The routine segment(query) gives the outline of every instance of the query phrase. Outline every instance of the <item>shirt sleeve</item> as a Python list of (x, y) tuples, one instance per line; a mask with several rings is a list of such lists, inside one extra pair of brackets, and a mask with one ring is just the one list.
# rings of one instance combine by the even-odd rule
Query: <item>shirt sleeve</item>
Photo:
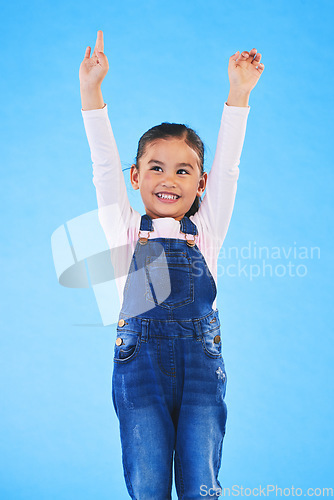
[(222, 245), (227, 233), (233, 210), (237, 187), (237, 182), (239, 175), (239, 168), (240, 158), (244, 141), (246, 127), (250, 106), (244, 107), (228, 106), (225, 102), (218, 137), (216, 150), (212, 166), (208, 176), (205, 195), (198, 211), (198, 214), (206, 228), (215, 239), (219, 247)]
[(114, 246), (121, 236), (125, 235), (130, 224), (130, 220), (134, 211), (130, 205), (120, 159), (116, 143), (108, 115), (108, 108), (106, 104), (103, 109), (87, 110), (81, 110), (85, 129), (91, 153), (93, 172), (93, 183), (96, 189), (97, 202), (99, 211), (99, 218), (110, 245)]
[(93, 184), (95, 185), (98, 205), (99, 208), (116, 202), (122, 207), (122, 211), (130, 207), (120, 159), (116, 143), (108, 115), (108, 108), (106, 104), (102, 109), (89, 110), (87, 111), (81, 110), (88, 142), (90, 147), (93, 170)]

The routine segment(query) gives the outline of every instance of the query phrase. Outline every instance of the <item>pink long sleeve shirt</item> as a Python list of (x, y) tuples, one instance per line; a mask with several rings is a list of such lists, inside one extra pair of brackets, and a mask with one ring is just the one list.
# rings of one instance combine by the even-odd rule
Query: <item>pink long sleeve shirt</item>
[[(107, 105), (101, 109), (82, 111), (85, 129), (90, 148), (93, 165), (93, 182), (95, 186), (100, 220), (110, 247), (123, 246), (122, 254), (116, 253), (112, 263), (117, 271), (116, 284), (121, 305), (123, 300), (123, 292), (134, 249), (136, 244), (142, 215), (131, 207), (128, 197), (120, 159), (109, 118)], [(196, 224), (198, 231), (196, 242), (217, 285), (217, 259), (227, 233), (233, 210), (239, 174), (239, 165), (250, 107), (228, 106), (225, 102), (222, 115), (215, 154), (211, 169), (208, 175), (206, 190), (198, 212), (189, 218)], [(180, 232), (180, 222), (171, 217), (153, 219), (153, 231), (149, 238), (174, 238), (185, 239), (185, 235)], [(216, 299), (212, 306), (216, 310)]]

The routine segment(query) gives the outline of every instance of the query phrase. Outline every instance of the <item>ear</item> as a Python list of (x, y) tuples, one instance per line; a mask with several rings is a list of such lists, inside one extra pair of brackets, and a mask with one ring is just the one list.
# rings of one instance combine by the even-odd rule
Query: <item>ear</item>
[(139, 189), (139, 172), (135, 164), (132, 164), (130, 172), (130, 179), (132, 186), (135, 190)]
[(206, 187), (208, 175), (205, 171), (199, 181), (198, 187), (196, 195), (200, 197), (204, 192)]

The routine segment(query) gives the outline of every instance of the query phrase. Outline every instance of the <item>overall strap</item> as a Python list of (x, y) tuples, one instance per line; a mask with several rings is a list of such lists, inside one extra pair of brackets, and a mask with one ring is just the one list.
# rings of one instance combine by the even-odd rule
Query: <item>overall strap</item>
[(181, 226), (180, 231), (185, 234), (186, 244), (190, 247), (191, 247), (195, 246), (196, 242), (195, 238), (198, 233), (197, 227), (188, 217), (184, 216), (181, 220), (180, 222)]
[(145, 214), (141, 216), (141, 220), (140, 229), (142, 231), (147, 231), (152, 232), (153, 228), (153, 224), (152, 219), (149, 215)]
[(184, 216), (181, 220), (180, 222), (181, 226), (181, 232), (186, 234), (190, 234), (197, 235), (198, 233), (197, 227), (188, 217)]
[(149, 215), (145, 214), (141, 216), (141, 221), (139, 233), (139, 238), (138, 240), (139, 244), (143, 245), (147, 244), (150, 232), (154, 231), (153, 230), (153, 224), (152, 219)]

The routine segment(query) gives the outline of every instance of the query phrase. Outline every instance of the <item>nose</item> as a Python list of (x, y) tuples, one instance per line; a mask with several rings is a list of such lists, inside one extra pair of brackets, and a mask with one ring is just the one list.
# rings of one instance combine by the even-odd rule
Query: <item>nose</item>
[(171, 172), (165, 172), (164, 178), (163, 178), (162, 182), (162, 186), (169, 187), (174, 187), (176, 186), (175, 177), (173, 173)]

